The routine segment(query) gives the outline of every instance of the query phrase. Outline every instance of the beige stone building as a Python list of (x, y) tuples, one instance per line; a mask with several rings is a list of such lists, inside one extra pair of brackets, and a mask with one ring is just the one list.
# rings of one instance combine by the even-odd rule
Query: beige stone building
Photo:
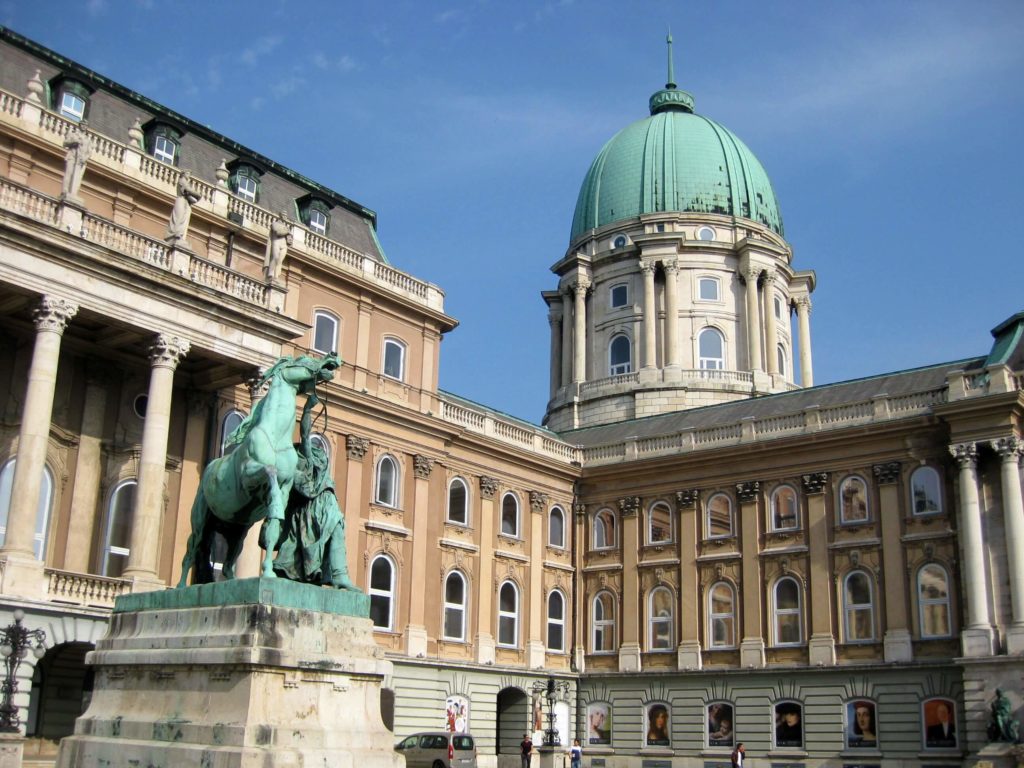
[[(755, 765), (972, 765), (982, 759), (1011, 765), (1009, 744), (988, 742), (987, 721), (999, 686), (1014, 713), (1021, 707), (1024, 640), (1024, 525), (1020, 465), (1024, 378), (1024, 313), (996, 327), (993, 346), (975, 358), (814, 388), (809, 303), (817, 276), (796, 264), (768, 178), (751, 151), (729, 130), (695, 113), (693, 98), (671, 84), (651, 97), (651, 115), (624, 129), (601, 151), (583, 183), (568, 249), (554, 265), (558, 286), (543, 293), (551, 323), (551, 395), (544, 427), (528, 424), (437, 389), (440, 339), (457, 324), (445, 311), (443, 290), (391, 266), (376, 238), (373, 211), (5, 29), (0, 50), (0, 622), (23, 609), (25, 626), (46, 630), (45, 656), (21, 664), (15, 698), (31, 757), (45, 762), (88, 700), (91, 681), (84, 656), (102, 633), (116, 595), (176, 583), (200, 470), (260, 395), (259, 373), (282, 354), (337, 351), (346, 363), (327, 389), (326, 417), (316, 423), (347, 518), (351, 578), (370, 594), (377, 639), (395, 665), (381, 713), (398, 738), (424, 728), (467, 727), (478, 737), (482, 765), (514, 764), (523, 731), (543, 731), (536, 691), (555, 679), (561, 740), (579, 737), (594, 768), (719, 765), (741, 740)], [(259, 551), (253, 538), (242, 557), (241, 575), (257, 574)]]

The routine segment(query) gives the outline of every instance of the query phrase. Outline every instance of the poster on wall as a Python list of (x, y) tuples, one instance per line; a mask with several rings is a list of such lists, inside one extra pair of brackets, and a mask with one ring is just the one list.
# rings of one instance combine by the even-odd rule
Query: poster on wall
[(451, 732), (462, 733), (468, 732), (469, 728), (469, 702), (466, 697), (459, 695), (453, 695), (446, 698), (446, 730)]
[(925, 728), (925, 747), (929, 749), (947, 749), (956, 748), (958, 744), (956, 728), (955, 703), (949, 699), (935, 698), (923, 702), (923, 720)]
[(555, 702), (554, 711), (555, 717), (554, 726), (558, 739), (558, 744), (568, 748), (571, 744), (569, 729), (569, 704), (566, 702)]
[(587, 705), (588, 744), (593, 745), (610, 745), (612, 733), (612, 714), (610, 705), (606, 702), (594, 702)]
[(645, 744), (649, 746), (670, 746), (670, 725), (669, 710), (666, 704), (657, 703), (647, 705), (646, 715), (647, 729)]
[(708, 746), (722, 746), (731, 747), (734, 743), (734, 731), (733, 708), (731, 704), (724, 702), (715, 702), (707, 706), (707, 724)]
[(876, 724), (876, 710), (874, 702), (863, 700), (847, 702), (846, 724), (847, 748), (877, 748), (878, 742)]
[(543, 733), (546, 727), (543, 714), (543, 696), (539, 691), (533, 694), (531, 713), (532, 712), (531, 720), (532, 740), (537, 744), (543, 743)]
[(788, 701), (775, 704), (775, 747), (784, 747), (803, 748), (802, 722), (802, 706), (796, 702)]

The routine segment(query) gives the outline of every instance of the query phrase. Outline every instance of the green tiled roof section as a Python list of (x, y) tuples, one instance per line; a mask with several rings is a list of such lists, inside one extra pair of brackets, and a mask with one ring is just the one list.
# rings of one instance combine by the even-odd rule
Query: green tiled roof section
[(680, 211), (726, 214), (753, 220), (784, 236), (784, 229), (775, 194), (764, 168), (745, 144), (729, 130), (707, 118), (681, 110), (666, 110), (634, 123), (616, 134), (601, 150), (588, 171), (581, 187), (574, 216), (570, 240), (574, 240), (588, 230), (649, 213)]

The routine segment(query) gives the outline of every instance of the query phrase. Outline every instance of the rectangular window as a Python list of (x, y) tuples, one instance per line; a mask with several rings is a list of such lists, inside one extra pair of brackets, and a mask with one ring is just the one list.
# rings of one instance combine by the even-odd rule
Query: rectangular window
[(176, 145), (172, 140), (165, 136), (155, 136), (153, 144), (153, 156), (157, 159), (165, 163), (174, 164), (176, 149)]
[(610, 303), (612, 308), (617, 308), (626, 306), (628, 302), (628, 287), (624, 284), (620, 284), (612, 287), (610, 291)]
[(701, 278), (699, 281), (699, 299), (706, 301), (720, 301), (719, 290), (719, 281), (714, 278)]
[(326, 235), (327, 227), (327, 216), (321, 211), (313, 209), (309, 214), (309, 228), (320, 235)]
[(84, 118), (85, 100), (79, 96), (65, 90), (61, 95), (61, 99), (59, 111), (62, 115), (77, 122)]
[(257, 182), (253, 179), (247, 176), (239, 175), (237, 178), (237, 188), (236, 192), (238, 196), (250, 202), (255, 203), (257, 199)]

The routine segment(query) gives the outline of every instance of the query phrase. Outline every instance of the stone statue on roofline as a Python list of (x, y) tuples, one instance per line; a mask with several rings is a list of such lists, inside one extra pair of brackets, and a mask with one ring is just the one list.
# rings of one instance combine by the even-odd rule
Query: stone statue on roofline
[(198, 202), (201, 198), (198, 188), (193, 184), (190, 171), (185, 170), (181, 173), (178, 179), (176, 190), (176, 198), (172, 210), (165, 240), (173, 246), (182, 246), (187, 247), (187, 235), (193, 205)]
[(92, 151), (92, 145), (88, 133), (85, 129), (87, 123), (83, 120), (80, 124), (72, 126), (64, 140), (63, 145), (66, 150), (65, 161), (65, 169), (62, 184), (61, 199), (82, 205), (83, 201), (79, 198), (78, 194), (84, 175), (86, 166)]
[(277, 218), (270, 225), (266, 250), (264, 266), (264, 277), (269, 282), (275, 282), (279, 280), (288, 248), (292, 245), (293, 241), (292, 229), (285, 210), (281, 210)]

